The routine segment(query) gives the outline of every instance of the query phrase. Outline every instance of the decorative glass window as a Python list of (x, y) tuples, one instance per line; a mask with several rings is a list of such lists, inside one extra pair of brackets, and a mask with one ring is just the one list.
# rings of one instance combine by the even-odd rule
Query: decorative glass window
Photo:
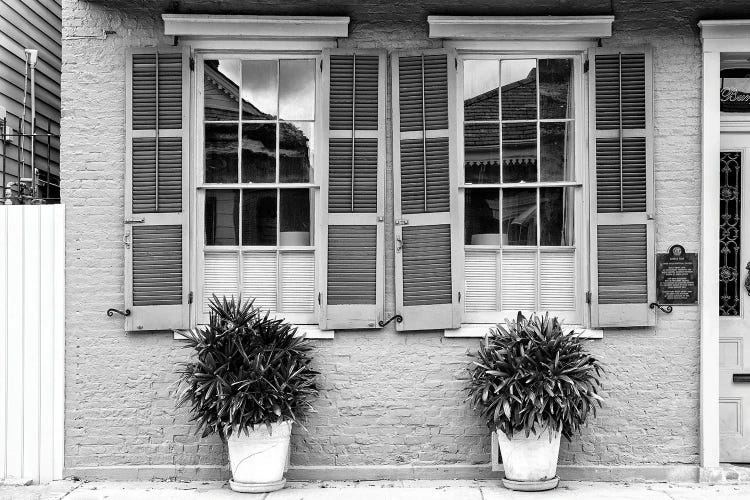
[(198, 181), (199, 253), (201, 262), (203, 313), (208, 313), (207, 303), (212, 294), (256, 299), (256, 305), (281, 314), (289, 321), (301, 324), (315, 323), (315, 208), (318, 184), (315, 175), (317, 79), (318, 57), (265, 56), (202, 59), (198, 105), (202, 113), (199, 163), (202, 167)]
[(580, 322), (579, 301), (581, 291), (577, 289), (577, 238), (575, 234), (583, 193), (576, 166), (576, 121), (581, 119), (576, 108), (576, 64), (573, 58), (558, 57), (514, 58), (465, 56), (459, 69), (463, 84), (463, 119), (459, 129), (463, 142), (463, 180), (460, 184), (463, 200), (465, 279), (465, 322), (492, 322), (515, 315), (517, 311), (549, 311), (566, 319), (568, 323)]

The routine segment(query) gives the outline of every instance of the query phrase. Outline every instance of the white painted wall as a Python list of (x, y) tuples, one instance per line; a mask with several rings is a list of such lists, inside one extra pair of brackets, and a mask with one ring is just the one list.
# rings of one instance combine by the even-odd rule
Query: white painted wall
[(63, 463), (64, 409), (64, 206), (60, 205), (40, 206), (0, 206), (0, 482), (6, 479), (32, 479), (36, 482), (45, 482), (62, 478)]

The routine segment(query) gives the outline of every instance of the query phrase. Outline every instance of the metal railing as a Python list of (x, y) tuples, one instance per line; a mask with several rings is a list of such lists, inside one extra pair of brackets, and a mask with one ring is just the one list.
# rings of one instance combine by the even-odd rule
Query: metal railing
[(0, 204), (53, 204), (60, 203), (60, 181), (59, 162), (52, 159), (52, 152), (58, 150), (59, 138), (59, 134), (52, 134), (49, 121), (45, 128), (36, 123), (36, 133), (23, 133), (23, 120), (18, 117), (18, 127), (11, 128), (8, 118), (0, 120)]

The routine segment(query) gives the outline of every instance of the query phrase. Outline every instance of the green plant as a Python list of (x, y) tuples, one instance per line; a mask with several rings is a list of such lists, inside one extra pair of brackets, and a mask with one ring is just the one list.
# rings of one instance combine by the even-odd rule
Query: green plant
[(506, 326), (498, 325), (490, 330), (485, 341), (477, 351), (469, 354), (473, 361), (469, 369), (470, 375), (468, 398), (475, 409), (480, 407), (489, 427), (505, 433), (510, 440), (513, 434), (525, 431), (527, 437), (533, 430), (538, 432), (548, 429), (550, 433), (559, 430), (568, 441), (574, 433), (579, 432), (590, 413), (595, 416), (597, 406), (601, 407), (602, 399), (599, 395), (602, 364), (586, 351), (578, 335), (564, 333), (557, 318), (533, 314), (528, 320), (519, 312), (516, 321), (506, 320)]
[(192, 420), (203, 437), (216, 432), (223, 437), (229, 436), (234, 432), (245, 432), (257, 425), (266, 425), (285, 420), (299, 421), (312, 409), (311, 401), (318, 393), (315, 379), (318, 374), (311, 366), (310, 351), (314, 348), (306, 338), (296, 335), (296, 328), (280, 319), (271, 318), (267, 312), (253, 306), (253, 302), (224, 298), (220, 300), (214, 295), (209, 304), (210, 308), (209, 324), (184, 332), (188, 342), (185, 347), (192, 350), (190, 358), (179, 364), (177, 389), (178, 407), (189, 407)]

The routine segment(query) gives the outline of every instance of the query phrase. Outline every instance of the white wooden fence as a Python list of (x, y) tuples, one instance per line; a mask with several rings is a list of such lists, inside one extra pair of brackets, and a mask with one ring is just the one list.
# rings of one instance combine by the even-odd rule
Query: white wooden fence
[(45, 482), (62, 477), (63, 464), (64, 408), (64, 205), (42, 205), (38, 206), (0, 206), (0, 480), (32, 479), (36, 482)]

